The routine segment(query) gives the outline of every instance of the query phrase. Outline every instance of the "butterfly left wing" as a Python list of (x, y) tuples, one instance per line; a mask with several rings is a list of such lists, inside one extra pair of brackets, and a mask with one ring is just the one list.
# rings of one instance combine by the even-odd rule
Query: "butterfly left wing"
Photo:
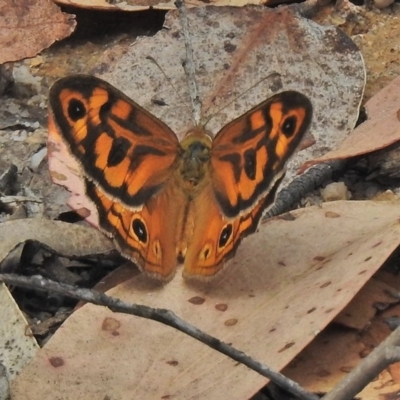
[(293, 91), (287, 91), (275, 95), (227, 125), (216, 135), (211, 152), (211, 176), (214, 194), (223, 215), (230, 218), (249, 213), (262, 198), (268, 198), (266, 206), (273, 203), (277, 186), (280, 182), (284, 174), (287, 161), (291, 157), (301, 141), (310, 124), (312, 116), (312, 106), (310, 100), (300, 93)]
[[(136, 262), (141, 269), (163, 280), (171, 279), (176, 267), (176, 234), (179, 213), (184, 206), (181, 202), (186, 201), (179, 187), (174, 183), (174, 179), (181, 150), (178, 139), (171, 129), (110, 84), (95, 77), (83, 75), (74, 75), (57, 81), (50, 90), (49, 107), (49, 141), (60, 155), (63, 148), (79, 164), (79, 168), (75, 173), (84, 185), (83, 189), (79, 186), (68, 186), (69, 190), (76, 191), (78, 199), (73, 204), (78, 206), (77, 211), (84, 214), (86, 218), (114, 240), (116, 245), (124, 256)], [(96, 213), (82, 199), (82, 189), (96, 207)], [(55, 175), (62, 175), (62, 171), (53, 171)]]
[(211, 277), (221, 270), (228, 259), (232, 257), (243, 238), (256, 230), (263, 213), (273, 202), (279, 185), (284, 176), (286, 163), (299, 144), (310, 124), (312, 115), (312, 107), (308, 98), (298, 92), (283, 92), (272, 97), (224, 127), (216, 136), (211, 151), (211, 173), (210, 182), (194, 200), (194, 231), (185, 257), (184, 274), (186, 278)]
[(49, 126), (60, 134), (72, 154), (82, 167), (86, 177), (100, 187), (104, 193), (131, 208), (140, 208), (149, 198), (160, 190), (173, 172), (180, 151), (179, 140), (169, 127), (110, 84), (98, 78), (87, 75), (73, 75), (57, 81), (50, 90), (49, 101)]

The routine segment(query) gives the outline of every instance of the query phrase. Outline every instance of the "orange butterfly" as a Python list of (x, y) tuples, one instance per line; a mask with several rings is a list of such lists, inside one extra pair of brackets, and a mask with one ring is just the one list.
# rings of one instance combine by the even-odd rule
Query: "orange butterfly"
[(298, 146), (311, 122), (312, 107), (308, 98), (296, 91), (286, 91), (273, 96), (222, 128), (214, 138), (200, 126), (190, 129), (181, 143), (170, 128), (110, 84), (93, 76), (75, 75), (58, 80), (50, 90), (49, 135), (59, 135), (82, 168), (87, 195), (96, 206), (99, 214), (99, 225), (106, 235), (111, 237), (122, 254), (133, 261), (144, 271), (162, 280), (170, 280), (180, 262), (184, 264), (184, 277), (211, 277), (221, 270), (225, 262), (233, 256), (242, 238), (255, 231), (264, 210), (273, 203), (276, 191), (284, 176), (285, 164)]

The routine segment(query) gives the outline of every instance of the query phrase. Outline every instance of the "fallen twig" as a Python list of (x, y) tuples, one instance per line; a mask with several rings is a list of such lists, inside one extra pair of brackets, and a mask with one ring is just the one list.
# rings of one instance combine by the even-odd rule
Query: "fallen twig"
[(315, 165), (312, 167), (303, 174), (297, 177), (286, 187), (279, 192), (272, 206), (264, 216), (266, 218), (270, 218), (290, 211), (294, 208), (295, 204), (300, 202), (306, 195), (322, 185), (326, 181), (332, 178), (332, 175), (344, 169), (347, 161), (341, 160), (335, 160)]

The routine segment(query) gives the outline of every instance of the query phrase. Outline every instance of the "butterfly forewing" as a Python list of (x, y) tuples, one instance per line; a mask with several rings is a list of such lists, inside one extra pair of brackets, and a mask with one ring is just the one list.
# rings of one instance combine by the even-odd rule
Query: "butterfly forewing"
[(249, 111), (226, 126), (216, 135), (211, 152), (211, 175), (214, 193), (221, 210), (225, 217), (232, 218), (247, 212), (252, 209), (259, 199), (266, 197), (277, 181), (283, 175), (286, 163), (299, 144), (309, 126), (312, 116), (312, 105), (306, 96), (294, 91), (287, 91), (274, 96)]
[(76, 75), (58, 80), (50, 90), (50, 116), (56, 124), (71, 152), (82, 166), (87, 177), (95, 182), (108, 195), (133, 208), (141, 206), (154, 194), (161, 189), (175, 167), (180, 148), (177, 137), (169, 127), (135, 103), (121, 92), (106, 82), (92, 76)]

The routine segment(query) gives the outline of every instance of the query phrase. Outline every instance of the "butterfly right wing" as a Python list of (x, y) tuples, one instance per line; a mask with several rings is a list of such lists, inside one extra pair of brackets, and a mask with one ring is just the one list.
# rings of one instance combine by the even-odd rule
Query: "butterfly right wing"
[(232, 218), (249, 213), (261, 199), (269, 198), (269, 205), (274, 201), (276, 189), (284, 174), (287, 161), (294, 153), (310, 125), (312, 117), (312, 106), (310, 100), (301, 93), (293, 91), (286, 91), (273, 96), (222, 128), (214, 139), (211, 154), (211, 171), (214, 193), (223, 214), (228, 218)]
[(193, 201), (195, 227), (185, 259), (184, 275), (188, 278), (197, 277), (210, 277), (219, 272), (234, 254), (242, 239), (256, 230), (264, 210), (273, 203), (277, 189), (284, 176), (285, 164), (298, 146), (310, 124), (312, 115), (312, 107), (308, 98), (298, 92), (288, 91), (273, 96), (222, 128), (213, 141), (211, 152), (210, 181)]

